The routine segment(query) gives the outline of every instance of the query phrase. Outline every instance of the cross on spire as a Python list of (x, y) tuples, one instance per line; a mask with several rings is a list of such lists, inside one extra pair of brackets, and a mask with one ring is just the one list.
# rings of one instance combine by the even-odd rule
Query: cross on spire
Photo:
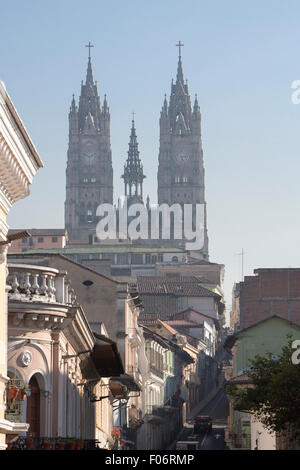
[(90, 51), (91, 48), (95, 46), (91, 44), (89, 40), (89, 44), (84, 46), (89, 48), (89, 60), (91, 58)]
[(177, 45), (175, 46), (179, 48), (179, 57), (181, 57), (181, 49), (184, 45), (185, 44), (181, 43), (180, 39), (178, 44), (175, 44)]

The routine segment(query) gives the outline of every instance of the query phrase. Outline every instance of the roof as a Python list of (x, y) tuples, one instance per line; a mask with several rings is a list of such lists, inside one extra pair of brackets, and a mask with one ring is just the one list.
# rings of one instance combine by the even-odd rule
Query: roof
[(215, 323), (216, 327), (219, 327), (219, 323), (217, 319), (213, 317), (203, 313), (199, 311), (192, 307), (187, 307), (187, 308), (178, 312), (173, 315), (173, 317), (176, 317), (185, 313), (191, 311), (208, 319), (209, 320), (213, 321)]
[(28, 250), (27, 253), (32, 254), (48, 253), (51, 254), (81, 254), (104, 253), (164, 253), (183, 253), (184, 250), (177, 248), (148, 247), (127, 246), (121, 245), (123, 246), (108, 246), (103, 244), (95, 246), (91, 245), (76, 247), (72, 247), (44, 249), (38, 249)]
[(257, 322), (227, 337), (224, 344), (224, 348), (229, 349), (231, 349), (241, 334), (257, 326), (270, 320), (275, 318), (281, 320), (294, 326), (299, 329), (300, 329), (300, 325), (296, 323), (290, 321), (280, 316), (276, 315), (272, 315)]
[[(38, 229), (32, 228), (34, 229), (30, 229), (26, 229), (32, 236), (37, 236), (41, 235), (46, 236), (66, 236), (66, 230), (64, 229)], [(25, 229), (9, 229), (8, 234), (12, 234), (25, 230)]]
[(177, 327), (175, 326), (194, 328), (199, 328), (201, 324), (193, 321), (186, 320), (182, 319), (184, 320), (168, 320), (167, 323), (172, 326)]
[[(102, 278), (104, 278), (116, 284), (121, 284), (122, 282), (123, 281), (118, 281), (111, 277), (98, 272), (87, 266), (77, 262), (62, 254), (56, 253), (49, 253), (48, 250), (35, 250), (40, 252), (36, 253), (32, 253), (33, 250), (29, 252), (29, 249), (28, 251), (20, 253), (8, 253), (7, 258), (10, 259), (19, 259), (17, 260), (24, 258), (24, 259), (33, 257), (37, 257), (38, 259), (39, 255), (41, 255), (53, 257), (57, 256), (66, 261), (72, 264), (76, 265), (82, 269), (86, 270)], [(44, 260), (44, 256), (40, 259)]]
[(238, 376), (234, 377), (227, 381), (226, 380), (226, 384), (231, 385), (236, 385), (251, 384), (252, 382), (252, 381), (248, 376), (248, 375), (244, 373)]
[(144, 325), (143, 324), (144, 336), (147, 337), (151, 337), (161, 344), (162, 345), (170, 348), (176, 351), (174, 352), (179, 355), (185, 363), (189, 364), (190, 363), (194, 363), (194, 360), (190, 355), (174, 342), (167, 338), (148, 328)]
[(197, 348), (198, 344), (202, 342), (201, 340), (188, 334), (180, 332), (177, 328), (175, 328), (169, 324), (169, 321), (165, 321), (159, 320), (159, 324), (160, 323), (168, 330), (174, 335), (178, 334), (177, 333), (186, 337), (189, 344)]
[(175, 278), (170, 278), (154, 276), (137, 276), (137, 284), (140, 294), (170, 295), (174, 295), (178, 297), (183, 296), (210, 297), (221, 299), (221, 295), (217, 294), (209, 289), (205, 288), (196, 276)]

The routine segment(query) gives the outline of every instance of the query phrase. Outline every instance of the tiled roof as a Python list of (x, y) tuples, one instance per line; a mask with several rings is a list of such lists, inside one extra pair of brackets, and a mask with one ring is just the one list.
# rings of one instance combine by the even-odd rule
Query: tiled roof
[(199, 327), (204, 320), (200, 321), (201, 322), (196, 322), (188, 320), (184, 320), (184, 319), (182, 320), (168, 320), (167, 322), (170, 326), (174, 326), (174, 327), (178, 326), (183, 327), (191, 327), (191, 328), (195, 327), (195, 328)]
[[(26, 229), (32, 236), (65, 236), (66, 234), (66, 230), (64, 229)], [(21, 231), (25, 229), (11, 229), (10, 229), (8, 233), (10, 235)]]
[(154, 277), (138, 276), (137, 280), (138, 288), (140, 294), (161, 294), (174, 295), (178, 297), (183, 296), (212, 297), (221, 298), (219, 295), (203, 286), (197, 277), (193, 276), (191, 277), (169, 278), (152, 276)]

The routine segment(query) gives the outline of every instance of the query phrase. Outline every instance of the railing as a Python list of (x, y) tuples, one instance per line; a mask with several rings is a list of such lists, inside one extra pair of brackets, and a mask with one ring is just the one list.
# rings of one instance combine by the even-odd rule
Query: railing
[(157, 377), (162, 378), (164, 377), (164, 374), (162, 370), (158, 369), (158, 367), (153, 363), (152, 365), (151, 362), (149, 366), (150, 372), (151, 372), (157, 376)]
[(32, 437), (20, 436), (17, 440), (9, 444), (8, 450), (95, 450), (99, 449), (97, 440), (88, 440), (61, 438)]
[(25, 302), (30, 302), (34, 301), (50, 303), (72, 304), (76, 302), (76, 298), (74, 290), (70, 287), (70, 282), (66, 277), (66, 272), (61, 272), (56, 269), (48, 267), (31, 265), (8, 263), (8, 269), (9, 273), (7, 279), (7, 284), (11, 286), (8, 296), (8, 300), (15, 300)]

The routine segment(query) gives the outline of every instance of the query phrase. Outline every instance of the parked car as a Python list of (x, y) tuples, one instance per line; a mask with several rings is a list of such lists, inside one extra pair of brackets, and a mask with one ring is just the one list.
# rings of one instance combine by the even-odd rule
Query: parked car
[(200, 434), (206, 432), (212, 432), (212, 420), (210, 416), (204, 415), (200, 415), (202, 416), (196, 416), (194, 420), (194, 434)]
[(177, 441), (176, 446), (176, 450), (200, 450), (200, 443), (197, 441), (187, 440), (189, 441)]

